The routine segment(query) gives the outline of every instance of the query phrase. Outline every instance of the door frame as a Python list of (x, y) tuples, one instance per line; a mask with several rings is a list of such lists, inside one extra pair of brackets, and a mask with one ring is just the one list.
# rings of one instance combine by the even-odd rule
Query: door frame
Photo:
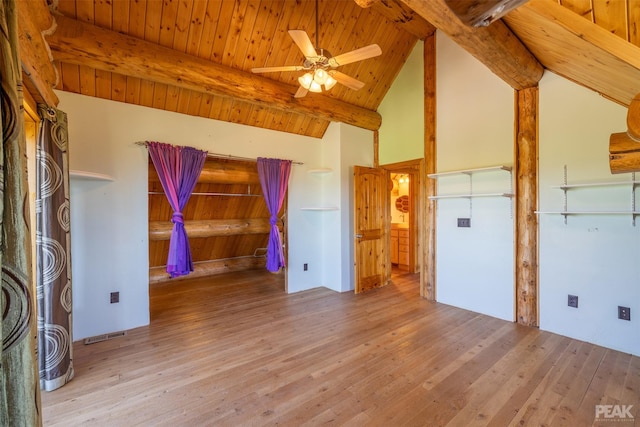
[[(409, 273), (420, 273), (421, 278), (420, 283), (422, 283), (422, 272), (421, 263), (420, 248), (424, 248), (423, 234), (423, 216), (418, 213), (423, 212), (426, 206), (423, 200), (424, 175), (424, 159), (411, 160), (381, 165), (380, 167), (386, 170), (389, 181), (391, 173), (398, 173), (407, 174), (410, 180), (409, 191), (410, 204), (409, 221)], [(390, 214), (387, 219), (387, 229), (390, 229), (391, 219)], [(391, 239), (387, 239), (389, 246)], [(387, 251), (389, 254), (390, 246)]]

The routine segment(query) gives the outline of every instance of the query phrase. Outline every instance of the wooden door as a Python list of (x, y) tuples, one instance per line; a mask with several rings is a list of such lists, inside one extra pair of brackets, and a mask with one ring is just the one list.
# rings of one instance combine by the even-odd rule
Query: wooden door
[(355, 241), (355, 293), (357, 293), (384, 286), (389, 283), (391, 267), (388, 253), (389, 239), (387, 234), (389, 205), (388, 173), (383, 169), (354, 166), (354, 200), (355, 217), (354, 221)]

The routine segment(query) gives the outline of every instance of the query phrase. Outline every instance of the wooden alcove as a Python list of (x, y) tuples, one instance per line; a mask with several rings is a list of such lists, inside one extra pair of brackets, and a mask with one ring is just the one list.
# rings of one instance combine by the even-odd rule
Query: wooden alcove
[[(269, 233), (269, 214), (263, 195), (257, 171), (256, 162), (213, 157), (208, 157), (192, 195), (183, 211), (186, 226), (196, 270), (186, 277), (203, 277), (234, 271), (261, 269), (265, 268), (266, 260), (266, 249)], [(165, 270), (172, 224), (170, 220), (172, 212), (152, 163), (149, 162), (149, 248), (150, 284), (180, 279), (170, 279)], [(279, 215), (281, 219), (286, 207), (286, 201)], [(281, 222), (279, 226), (282, 232), (285, 225)]]

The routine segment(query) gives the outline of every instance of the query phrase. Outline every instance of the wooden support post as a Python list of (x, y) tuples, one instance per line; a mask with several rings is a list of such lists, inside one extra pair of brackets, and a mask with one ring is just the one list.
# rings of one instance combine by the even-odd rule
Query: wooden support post
[(533, 87), (515, 91), (515, 129), (514, 170), (516, 179), (515, 188), (515, 257), (516, 322), (528, 326), (538, 326), (538, 246), (537, 217), (535, 212), (537, 208), (537, 169), (538, 147), (538, 87)]
[(420, 290), (421, 296), (431, 301), (436, 301), (436, 212), (437, 204), (435, 200), (430, 200), (429, 196), (436, 196), (436, 181), (426, 176), (437, 172), (436, 155), (437, 151), (436, 136), (436, 33), (424, 39), (424, 160), (424, 166), (420, 180), (422, 186), (423, 204), (424, 208), (419, 211), (423, 214), (421, 231), (423, 245), (421, 249), (421, 261)]

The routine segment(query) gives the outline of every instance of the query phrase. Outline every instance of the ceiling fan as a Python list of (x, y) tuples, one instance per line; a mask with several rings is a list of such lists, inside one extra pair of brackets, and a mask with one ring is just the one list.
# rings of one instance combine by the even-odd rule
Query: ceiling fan
[[(378, 44), (372, 44), (334, 57), (328, 51), (321, 48), (314, 47), (307, 33), (302, 30), (289, 30), (288, 33), (305, 57), (303, 65), (295, 65), (274, 67), (252, 68), (253, 73), (283, 72), (290, 71), (306, 71), (306, 73), (298, 78), (300, 86), (295, 94), (295, 98), (304, 97), (309, 91), (318, 93), (322, 92), (322, 85), (326, 91), (331, 89), (337, 82), (353, 90), (358, 90), (363, 87), (364, 83), (348, 75), (335, 70), (339, 66), (371, 58), (383, 54)], [(316, 46), (318, 46), (318, 1), (316, 0)]]

